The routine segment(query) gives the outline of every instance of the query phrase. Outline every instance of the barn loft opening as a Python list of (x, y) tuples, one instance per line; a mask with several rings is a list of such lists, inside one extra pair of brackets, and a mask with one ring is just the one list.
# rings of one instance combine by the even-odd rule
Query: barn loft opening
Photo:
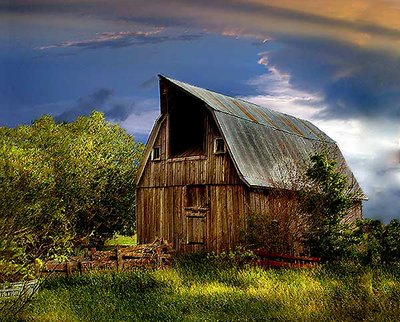
[(169, 135), (170, 157), (174, 158), (179, 157), (201, 155), (205, 154), (205, 116), (206, 111), (202, 102), (179, 90), (174, 89), (169, 92), (170, 96), (168, 100), (169, 124)]

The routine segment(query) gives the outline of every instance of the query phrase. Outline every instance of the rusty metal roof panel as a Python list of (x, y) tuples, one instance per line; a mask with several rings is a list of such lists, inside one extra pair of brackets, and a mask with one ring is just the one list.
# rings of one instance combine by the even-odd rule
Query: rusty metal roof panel
[(332, 142), (328, 143), (315, 140), (311, 140), (298, 135), (290, 134), (264, 126), (260, 126), (253, 122), (245, 121), (222, 112), (214, 112), (215, 117), (225, 139), (233, 160), (240, 174), (249, 186), (260, 187), (270, 187), (294, 190), (300, 186), (300, 180), (304, 174), (304, 170), (308, 167), (310, 156), (328, 145), (339, 165), (344, 164), (344, 173), (354, 184), (354, 191), (358, 192), (364, 196), (360, 188), (353, 175), (345, 163), (345, 161), (336, 144)]

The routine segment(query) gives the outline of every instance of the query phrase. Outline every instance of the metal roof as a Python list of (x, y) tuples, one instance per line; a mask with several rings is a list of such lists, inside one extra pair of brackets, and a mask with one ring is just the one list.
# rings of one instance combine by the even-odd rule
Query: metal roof
[(310, 139), (327, 141), (328, 142), (335, 142), (310, 122), (299, 118), (272, 110), (243, 100), (234, 98), (218, 93), (163, 76), (161, 76), (187, 92), (200, 99), (215, 111), (221, 112), (248, 121), (282, 131), (305, 137)]
[(161, 80), (165, 79), (191, 95), (203, 101), (213, 113), (216, 122), (226, 142), (229, 152), (238, 172), (242, 179), (248, 186), (262, 188), (269, 187), (296, 190), (296, 177), (299, 172), (303, 172), (310, 155), (314, 154), (324, 148), (337, 160), (343, 171), (351, 181), (353, 185), (353, 190), (357, 192), (361, 198), (366, 198), (348, 166), (335, 141), (310, 122), (257, 105), (243, 100), (237, 99), (160, 75)]

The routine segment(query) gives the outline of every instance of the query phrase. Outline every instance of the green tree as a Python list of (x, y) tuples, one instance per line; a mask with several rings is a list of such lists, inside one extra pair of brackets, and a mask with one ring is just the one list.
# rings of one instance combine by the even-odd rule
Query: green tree
[(363, 219), (357, 221), (354, 226), (345, 233), (343, 241), (343, 258), (350, 259), (353, 263), (357, 263), (365, 265), (377, 265), (381, 264), (383, 247), (383, 238), (385, 229), (385, 225), (378, 220), (370, 219)]
[(309, 247), (312, 255), (321, 257), (325, 260), (333, 260), (342, 256), (343, 247), (342, 238), (343, 227), (341, 222), (353, 205), (356, 195), (352, 191), (347, 178), (340, 170), (335, 160), (331, 160), (326, 153), (317, 153), (311, 157), (311, 164), (306, 173), (306, 179), (307, 183), (301, 194), (301, 201), (304, 211), (307, 215), (308, 232), (306, 236), (306, 242)]
[(66, 254), (70, 251), (73, 244), (102, 242), (116, 233), (133, 233), (135, 229), (135, 176), (143, 151), (143, 144), (138, 143), (118, 125), (106, 122), (103, 113), (95, 112), (88, 117), (80, 117), (73, 123), (56, 123), (51, 116), (45, 116), (30, 125), (16, 128), (0, 128), (0, 266), (2, 278), (10, 280), (12, 274), (18, 276), (31, 273), (33, 262), (37, 259), (45, 259)]
[(400, 221), (397, 219), (393, 219), (385, 228), (383, 233), (382, 242), (382, 261), (386, 263), (391, 263), (400, 262)]

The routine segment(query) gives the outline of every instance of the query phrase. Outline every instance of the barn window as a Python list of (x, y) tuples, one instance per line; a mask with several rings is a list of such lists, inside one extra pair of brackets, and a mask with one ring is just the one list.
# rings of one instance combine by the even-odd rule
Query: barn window
[(225, 143), (223, 139), (221, 138), (216, 138), (214, 141), (214, 153), (217, 154), (221, 154), (226, 152), (225, 145)]
[(151, 158), (152, 160), (157, 161), (155, 160), (160, 160), (161, 158), (161, 151), (160, 147), (153, 147)]

